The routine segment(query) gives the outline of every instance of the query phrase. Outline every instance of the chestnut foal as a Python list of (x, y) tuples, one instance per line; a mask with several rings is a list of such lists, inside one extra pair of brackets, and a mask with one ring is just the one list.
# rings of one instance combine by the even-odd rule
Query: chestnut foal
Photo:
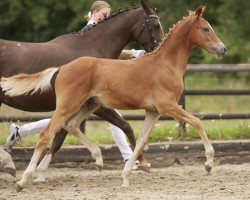
[[(123, 186), (129, 186), (129, 177), (133, 164), (147, 142), (150, 133), (155, 123), (161, 115), (167, 115), (176, 119), (187, 122), (198, 129), (200, 135), (205, 147), (206, 160), (205, 167), (208, 172), (212, 169), (214, 150), (206, 135), (204, 127), (201, 121), (184, 110), (178, 105), (178, 101), (184, 89), (183, 82), (183, 77), (187, 68), (188, 59), (190, 51), (195, 47), (202, 48), (220, 57), (226, 53), (226, 49), (224, 45), (216, 35), (209, 23), (203, 18), (204, 6), (200, 6), (195, 12), (191, 12), (170, 31), (163, 43), (159, 48), (152, 53), (135, 59), (123, 61), (121, 60), (101, 59), (89, 57), (82, 57), (59, 68), (51, 68), (35, 75), (26, 77), (23, 75), (10, 78), (3, 78), (1, 85), (8, 95), (21, 95), (17, 92), (23, 90), (22, 86), (34, 84), (32, 87), (34, 92), (39, 88), (46, 90), (50, 88), (50, 82), (47, 75), (58, 72), (55, 82), (56, 97), (56, 108), (51, 121), (47, 128), (40, 133), (40, 137), (29, 165), (25, 171), (21, 180), (15, 185), (18, 192), (26, 185), (28, 179), (34, 172), (42, 152), (49, 141), (62, 126), (81, 141), (85, 139), (79, 128), (80, 123), (101, 106), (125, 110), (138, 109), (145, 109), (146, 115), (143, 130), (138, 139), (136, 145), (133, 155), (126, 165), (122, 173), (123, 181)], [(39, 86), (34, 83), (34, 79), (38, 79)], [(16, 94), (11, 87), (15, 88)]]
[[(29, 43), (14, 41), (0, 40), (0, 76), (9, 77), (21, 73), (26, 73), (30, 74), (39, 72), (50, 67), (58, 67), (70, 62), (77, 58), (84, 56), (89, 56), (101, 58), (109, 58), (114, 59), (118, 57), (122, 50), (129, 42), (134, 41), (143, 48), (148, 51), (152, 51), (163, 40), (164, 36), (161, 24), (159, 18), (156, 14), (155, 9), (143, 0), (140, 0), (139, 6), (135, 6), (117, 11), (110, 16), (101, 21), (95, 26), (84, 33), (74, 34), (67, 34), (56, 38), (50, 41), (42, 43)], [(6, 96), (2, 90), (0, 90), (0, 107), (2, 102), (12, 107), (26, 111), (39, 112), (51, 111), (55, 109), (56, 103), (55, 91), (52, 89), (43, 93), (36, 93), (32, 95), (25, 95), (13, 97)], [(114, 110), (108, 108), (102, 107), (93, 113), (103, 119), (120, 128), (126, 135), (130, 144), (132, 149), (134, 149), (136, 142), (133, 131), (129, 123)], [(38, 176), (34, 182), (45, 182), (45, 178), (44, 173), (52, 159), (61, 146), (67, 134), (65, 130), (61, 129), (58, 134), (56, 134), (49, 150), (37, 168)], [(149, 170), (147, 163), (142, 154), (137, 158), (140, 162), (140, 168), (145, 171)], [(94, 155), (100, 157), (102, 156), (100, 151)], [(12, 166), (9, 160), (7, 167)]]

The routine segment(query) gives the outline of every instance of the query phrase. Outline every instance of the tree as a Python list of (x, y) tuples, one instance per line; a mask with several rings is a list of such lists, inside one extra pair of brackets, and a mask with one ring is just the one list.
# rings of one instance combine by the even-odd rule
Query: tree
[[(86, 16), (93, 1), (89, 0), (37, 0), (39, 1), (29, 0), (22, 1), (16, 0), (2, 0), (0, 3), (0, 37), (4, 39), (37, 42), (42, 42), (50, 40), (60, 35), (80, 30), (87, 19)], [(167, 33), (169, 28), (188, 14), (186, 10), (194, 10), (200, 5), (205, 4), (207, 8), (205, 16), (216, 31), (218, 35), (228, 48), (228, 54), (219, 62), (226, 63), (245, 63), (250, 61), (250, 26), (248, 25), (250, 20), (250, 5), (248, 0), (241, 0), (237, 1), (233, 0), (174, 0), (159, 0), (155, 1), (151, 0), (146, 0), (159, 10), (157, 14), (159, 15), (165, 32)], [(190, 55), (190, 63), (218, 63), (218, 61), (203, 51), (196, 51)], [(107, 0), (111, 5), (114, 12), (119, 8), (124, 8), (128, 6), (132, 6), (139, 3), (139, 0)], [(135, 45), (130, 43), (130, 48), (133, 47), (139, 48)]]

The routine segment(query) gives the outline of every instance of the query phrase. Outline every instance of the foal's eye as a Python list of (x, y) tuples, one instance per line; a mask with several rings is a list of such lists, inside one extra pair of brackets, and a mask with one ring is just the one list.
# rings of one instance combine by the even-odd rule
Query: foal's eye
[(203, 28), (201, 29), (205, 32), (209, 32), (209, 28)]

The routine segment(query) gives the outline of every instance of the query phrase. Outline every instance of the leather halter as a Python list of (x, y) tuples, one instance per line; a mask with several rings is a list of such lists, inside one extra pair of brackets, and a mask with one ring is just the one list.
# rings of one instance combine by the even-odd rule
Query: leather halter
[(142, 34), (144, 29), (145, 29), (146, 25), (147, 25), (148, 28), (151, 33), (151, 37), (153, 42), (153, 46), (145, 50), (148, 52), (151, 52), (152, 51), (159, 45), (159, 41), (156, 36), (154, 32), (153, 33), (153, 28), (151, 24), (149, 23), (149, 19), (151, 18), (155, 18), (159, 20), (160, 18), (156, 15), (147, 15), (145, 12), (144, 17), (144, 22), (141, 29), (139, 34), (138, 35), (136, 40), (138, 41), (138, 40)]

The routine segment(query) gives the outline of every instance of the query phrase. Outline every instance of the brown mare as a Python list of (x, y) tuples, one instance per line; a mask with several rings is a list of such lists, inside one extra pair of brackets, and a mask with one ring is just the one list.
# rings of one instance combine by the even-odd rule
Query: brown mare
[(5, 171), (11, 175), (14, 176), (16, 176), (16, 169), (14, 164), (11, 158), (10, 154), (7, 153), (4, 149), (0, 148), (0, 165), (2, 165), (3, 166)]
[[(125, 61), (87, 57), (80, 58), (70, 63), (57, 68), (46, 70), (35, 75), (21, 75), (10, 78), (4, 79), (1, 84), (8, 95), (21, 95), (18, 91), (22, 91), (21, 82), (31, 85), (34, 79), (45, 80), (48, 73), (58, 73), (55, 82), (56, 98), (57, 96), (56, 108), (51, 121), (47, 128), (41, 132), (35, 151), (28, 167), (25, 171), (21, 180), (16, 185), (18, 191), (22, 189), (27, 181), (28, 177), (32, 175), (43, 150), (50, 139), (62, 126), (72, 133), (77, 138), (83, 142), (85, 139), (79, 128), (81, 122), (89, 115), (102, 106), (113, 108), (128, 110), (135, 109), (145, 109), (146, 113), (146, 118), (142, 133), (137, 141), (133, 156), (125, 166), (122, 174), (123, 180), (123, 186), (129, 186), (129, 176), (134, 162), (147, 142), (150, 133), (155, 123), (161, 115), (167, 115), (179, 120), (188, 122), (198, 130), (205, 147), (206, 160), (205, 167), (208, 172), (212, 169), (214, 150), (206, 135), (204, 127), (201, 121), (184, 110), (177, 104), (183, 90), (183, 77), (187, 68), (188, 59), (190, 51), (195, 47), (202, 48), (220, 57), (226, 53), (226, 49), (224, 45), (216, 35), (209, 23), (203, 17), (203, 13), (206, 7), (202, 6), (194, 12), (192, 12), (174, 27), (169, 33), (161, 46), (152, 53), (139, 58)], [(47, 82), (37, 87), (42, 88), (51, 86), (48, 79)], [(16, 89), (12, 91), (10, 84)]]
[[(0, 76), (8, 77), (20, 73), (33, 73), (41, 71), (49, 67), (55, 67), (60, 66), (82, 56), (89, 56), (107, 58), (117, 58), (126, 44), (131, 41), (135, 41), (148, 51), (150, 51), (163, 40), (164, 36), (162, 28), (154, 9), (144, 2), (144, 0), (140, 0), (141, 7), (126, 8), (115, 13), (110, 17), (99, 23), (93, 28), (84, 33), (64, 35), (45, 43), (28, 43), (0, 40)], [(28, 111), (40, 112), (41, 111), (50, 111), (54, 110), (56, 106), (54, 88), (41, 94), (25, 95), (17, 97), (7, 97), (0, 89), (0, 104), (4, 103), (12, 107)], [(112, 109), (102, 107), (93, 113), (106, 120), (122, 129), (128, 137), (133, 149), (135, 142), (133, 131), (130, 125)], [(67, 134), (65, 130), (58, 130), (60, 133), (56, 135), (51, 148), (41, 165), (39, 169), (45, 170), (54, 155), (60, 148)], [(142, 155), (139, 159), (143, 164)]]

